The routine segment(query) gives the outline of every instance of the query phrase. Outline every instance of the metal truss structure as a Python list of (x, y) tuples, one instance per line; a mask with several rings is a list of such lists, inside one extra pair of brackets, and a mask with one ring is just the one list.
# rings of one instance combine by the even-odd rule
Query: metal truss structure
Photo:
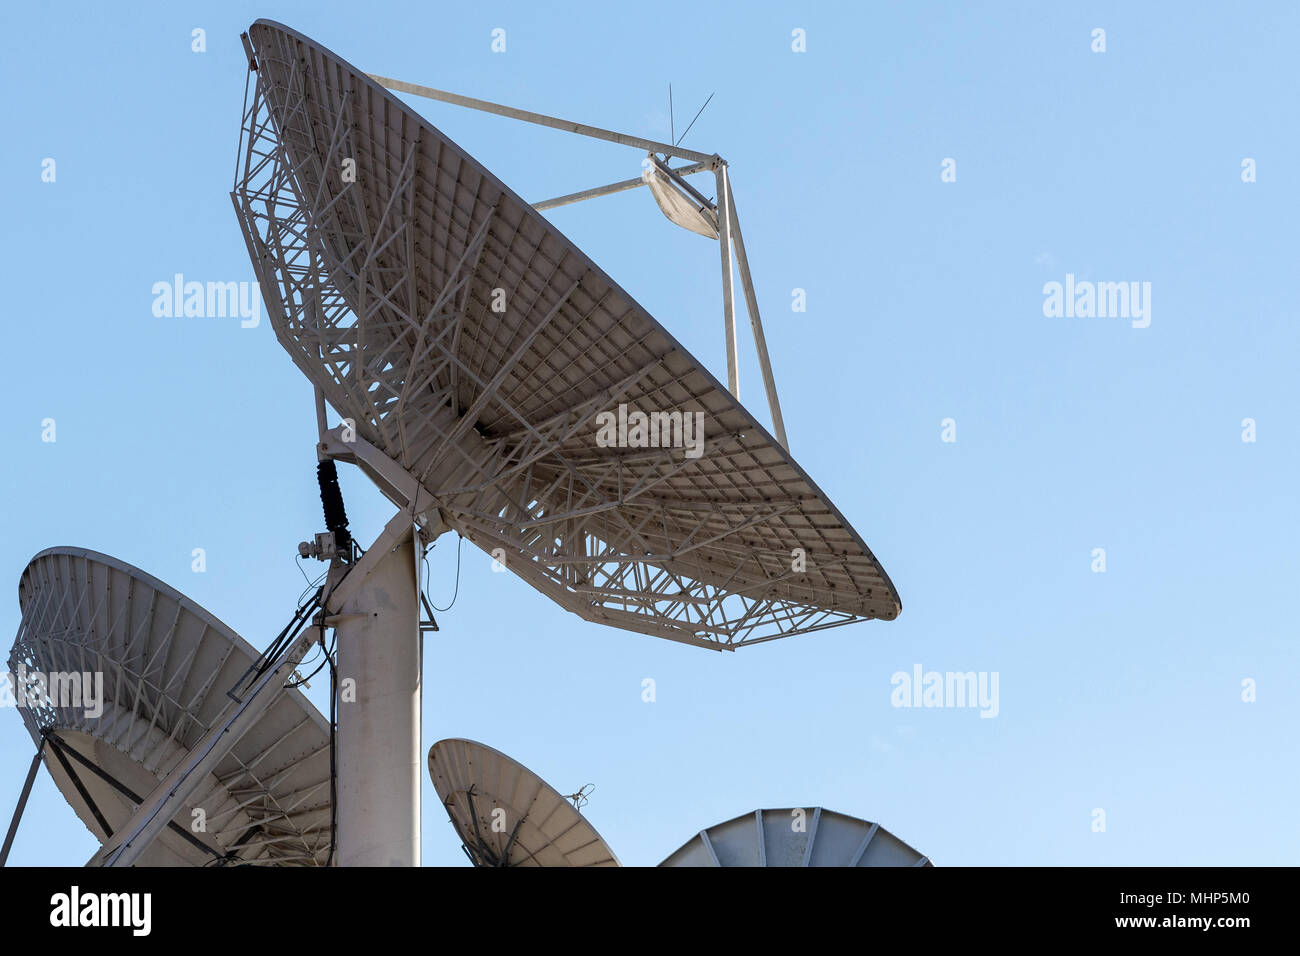
[[(721, 651), (870, 618), (893, 619), (902, 608), (895, 588), (862, 539), (784, 449), (711, 374), (637, 303), (535, 209), (384, 87), (306, 37), (278, 24), (258, 20), (246, 36), (254, 82), (246, 100), (233, 200), (278, 340), (348, 425), (343, 435), (420, 484), (439, 526), (456, 530), (550, 598), (588, 620)], [(740, 237), (721, 159), (707, 164), (721, 171), (718, 220), (725, 235)], [(614, 442), (601, 440), (601, 413), (627, 417)], [(688, 427), (699, 420), (702, 453), (694, 455)], [(731, 253), (723, 251), (729, 307)]]
[[(24, 698), (18, 709), (56, 784), (87, 827), (106, 847), (136, 832), (133, 822), (145, 807), (167, 805), (154, 833), (140, 838), (133, 861), (142, 865), (323, 865), (330, 848), (329, 725), (298, 690), (280, 691), (281, 675), (263, 709), (242, 733), (223, 733), (225, 721), (241, 704), (227, 693), (241, 684), (261, 655), (227, 626), (164, 583), (112, 557), (83, 549), (55, 548), (37, 554), (23, 573), (19, 587), (22, 622), (7, 663)], [(190, 776), (188, 796), (176, 793), (172, 780), (210, 739), (219, 742), (210, 761)], [(102, 674), (102, 714), (89, 707), (81, 680)], [(80, 700), (67, 696), (75, 673)], [(102, 849), (91, 864), (105, 862)]]

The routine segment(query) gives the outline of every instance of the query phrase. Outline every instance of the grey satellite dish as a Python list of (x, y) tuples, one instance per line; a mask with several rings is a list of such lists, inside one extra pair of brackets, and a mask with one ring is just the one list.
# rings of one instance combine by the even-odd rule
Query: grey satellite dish
[[(339, 673), (348, 673), (360, 705), (341, 709), (338, 724), (338, 845), (340, 865), (418, 865), (419, 841), (421, 558), (436, 538), (454, 530), (562, 607), (589, 621), (720, 651), (870, 619), (893, 620), (902, 608), (896, 589), (864, 541), (789, 454), (725, 162), (719, 157), (367, 74), (304, 35), (275, 22), (258, 19), (242, 38), (250, 71), (232, 199), (277, 340), (316, 389), (317, 456), (358, 465), (398, 510), (364, 554), (328, 547), (317, 549), (331, 563), (320, 620), (337, 631)], [(729, 376), (727, 388), (538, 210), (385, 87), (653, 152), (655, 168), (692, 201), (684, 177), (708, 170), (716, 177), (719, 202), (699, 204), (718, 227)], [(738, 401), (733, 256), (741, 277), (776, 435), (770, 434)], [(638, 180), (586, 192), (591, 195), (647, 185)], [(329, 429), (327, 403), (344, 421)], [(694, 164), (669, 170), (672, 156)]]
[[(44, 742), (44, 761), (53, 779), (80, 819), (102, 843), (114, 836), (146, 798), (233, 705), (227, 694), (261, 655), (217, 618), (161, 581), (115, 558), (84, 549), (54, 548), (39, 553), (24, 570), (18, 587), (22, 621), (8, 660), (10, 673), (23, 674), (36, 699), (18, 710), (35, 743)], [(329, 730), (327, 722), (298, 690), (282, 692), (200, 782), (169, 823), (134, 862), (140, 865), (323, 865), (330, 848)], [(52, 674), (102, 675), (102, 699), (89, 708), (84, 693), (72, 698), (66, 676), (55, 694), (36, 695), (36, 673), (53, 690)]]
[(608, 867), (620, 865), (618, 859), (574, 805), (527, 768), (507, 756), (483, 744), (457, 737), (435, 742), (428, 755), (430, 777), (469, 858), (477, 866)]
[[(309, 38), (278, 23), (259, 19), (246, 34), (258, 77), (246, 114), (233, 198), (275, 334), (299, 368), (357, 433), (322, 435), (323, 454), (360, 465), (400, 508), (419, 515), (437, 509), (436, 532), (454, 529), (560, 605), (588, 620), (721, 651), (867, 619), (893, 620), (902, 608), (896, 589), (863, 540), (775, 438), (658, 322), (554, 225), (449, 138), (372, 78)], [(597, 418), (604, 413), (627, 417), (613, 445), (603, 440)]]
[(665, 867), (888, 867), (933, 866), (929, 859), (877, 824), (820, 807), (758, 810), (715, 825), (699, 833), (658, 865)]

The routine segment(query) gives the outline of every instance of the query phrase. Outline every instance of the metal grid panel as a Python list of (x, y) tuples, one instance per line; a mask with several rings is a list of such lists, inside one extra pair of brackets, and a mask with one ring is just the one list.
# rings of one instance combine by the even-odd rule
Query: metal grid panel
[[(84, 707), (58, 706), (48, 699), (19, 711), (34, 741), (50, 730), (64, 734), (69, 745), (145, 797), (203, 736), (231, 702), (226, 692), (236, 686), (259, 653), (212, 615), (159, 580), (112, 557), (83, 549), (53, 548), (36, 555), (25, 570), (18, 585), (22, 621), (8, 660), (10, 671), (102, 673), (105, 707), (98, 717), (89, 716)], [(328, 723), (298, 690), (284, 691), (250, 731), (234, 745), (175, 820), (189, 830), (194, 806), (206, 812), (206, 832), (197, 835), (218, 852), (236, 851), (236, 862), (284, 865), (322, 865), (328, 854), (330, 833)], [(45, 760), (66, 798), (101, 842), (109, 835), (47, 748)], [(95, 784), (92, 793), (110, 798), (111, 811), (101, 806), (113, 826), (123, 822), (134, 806), (83, 767), (72, 764), (78, 775)], [(164, 834), (175, 854), (169, 861), (210, 862), (215, 858)]]
[(790, 808), (757, 810), (717, 824), (699, 832), (658, 865), (666, 867), (933, 867), (931, 860), (876, 823), (818, 807), (809, 809)]
[[(245, 112), (233, 198), (277, 336), (297, 364), (362, 436), (415, 476), (434, 497), (446, 522), (485, 551), (503, 553), (507, 567), (584, 619), (721, 650), (865, 619), (894, 619), (902, 608), (894, 586), (859, 536), (774, 439), (674, 338), (551, 224), (424, 119), (364, 74), (309, 39), (278, 24), (259, 20), (248, 31), (259, 65)], [(602, 447), (595, 416), (621, 406), (631, 413), (661, 414), (652, 440), (683, 443), (672, 416), (702, 412), (703, 454), (692, 458), (683, 447)]]

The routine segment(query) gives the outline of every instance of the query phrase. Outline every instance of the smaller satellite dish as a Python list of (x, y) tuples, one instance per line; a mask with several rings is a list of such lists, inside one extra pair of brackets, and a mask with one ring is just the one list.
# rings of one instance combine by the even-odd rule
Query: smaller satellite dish
[(719, 235), (717, 214), (709, 205), (701, 201), (702, 197), (688, 193), (677, 180), (662, 171), (656, 163), (647, 167), (646, 183), (664, 215), (672, 222), (686, 229), (711, 239), (717, 239)]
[(823, 808), (759, 809), (703, 830), (658, 865), (666, 867), (885, 867), (934, 866), (928, 858), (877, 824)]
[(621, 865), (615, 855), (572, 803), (527, 768), (493, 748), (471, 740), (451, 738), (434, 743), (429, 752), (428, 760), (431, 779), (469, 858), (477, 866), (609, 867)]
[[(22, 620), (8, 660), (10, 673), (83, 678), (72, 686), (100, 683), (97, 707), (41, 693), (18, 711), (35, 744), (48, 737), (44, 759), (55, 784), (94, 837), (105, 845), (127, 825), (138, 807), (228, 713), (232, 705), (228, 691), (239, 686), (262, 654), (202, 607), (158, 579), (116, 558), (83, 548), (56, 547), (38, 553), (24, 570), (17, 587)], [(271, 865), (325, 866), (331, 851), (330, 724), (298, 689), (283, 691), (202, 780), (168, 826), (140, 855), (139, 866)], [(193, 825), (200, 809), (206, 825), (196, 833)]]

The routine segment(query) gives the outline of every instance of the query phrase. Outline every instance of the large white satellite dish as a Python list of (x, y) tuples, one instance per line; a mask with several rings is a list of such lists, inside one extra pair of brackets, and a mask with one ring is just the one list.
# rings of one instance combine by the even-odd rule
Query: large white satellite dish
[[(902, 607), (892, 583), (860, 537), (789, 455), (725, 161), (702, 153), (366, 74), (304, 35), (261, 19), (242, 37), (256, 81), (247, 94), (232, 198), (276, 337), (316, 389), (319, 457), (358, 464), (399, 510), (363, 556), (327, 546), (331, 568), (320, 622), (337, 630), (339, 671), (350, 675), (360, 707), (341, 709), (338, 730), (339, 855), (342, 865), (414, 865), (419, 861), (420, 609), (418, 568), (425, 545), (448, 530), (457, 531), (544, 594), (585, 619), (719, 651), (867, 619), (896, 617)], [(709, 205), (719, 228), (730, 391), (545, 217), (384, 86), (663, 154), (651, 164), (674, 182), (706, 168), (717, 177), (718, 203)], [(777, 438), (772, 437), (737, 400), (733, 252), (740, 270)], [(344, 421), (327, 428), (327, 401)], [(667, 168), (672, 156), (693, 161), (694, 167)]]
[[(221, 621), (158, 579), (112, 557), (88, 549), (51, 548), (36, 555), (22, 574), (18, 592), (23, 620), (8, 659), (10, 673), (23, 675), (35, 698), (18, 710), (35, 743), (44, 745), (44, 761), (56, 784), (83, 822), (103, 844), (119, 836), (136, 811), (238, 705), (227, 692), (241, 686), (260, 654)], [(324, 865), (330, 851), (330, 772), (328, 723), (300, 691), (278, 692), (263, 712), (206, 771), (197, 776), (187, 798), (171, 807), (159, 835), (140, 850), (137, 865)], [(67, 697), (65, 680), (58, 694), (35, 694), (37, 673), (52, 691), (51, 674), (102, 675), (102, 712)]]
[[(404, 509), (437, 510), (440, 526), (459, 532), (565, 608), (593, 621), (722, 651), (864, 619), (896, 617), (902, 604), (893, 585), (862, 539), (784, 449), (703, 365), (546, 218), (378, 82), (315, 42), (280, 24), (258, 20), (247, 33), (258, 77), (246, 113), (233, 197), (275, 333), (294, 361), (356, 432), (356, 441), (325, 437), (325, 454), (361, 465)], [(606, 412), (628, 422), (621, 446), (603, 445), (596, 417)], [(700, 415), (704, 439), (696, 458), (685, 433)]]
[(509, 757), (479, 742), (451, 737), (433, 744), (428, 755), (429, 774), (467, 855), (476, 866), (608, 867), (621, 865), (615, 855), (572, 803), (530, 770)]
[(666, 867), (884, 867), (933, 866), (928, 858), (877, 824), (819, 807), (757, 810), (702, 830), (658, 865)]

